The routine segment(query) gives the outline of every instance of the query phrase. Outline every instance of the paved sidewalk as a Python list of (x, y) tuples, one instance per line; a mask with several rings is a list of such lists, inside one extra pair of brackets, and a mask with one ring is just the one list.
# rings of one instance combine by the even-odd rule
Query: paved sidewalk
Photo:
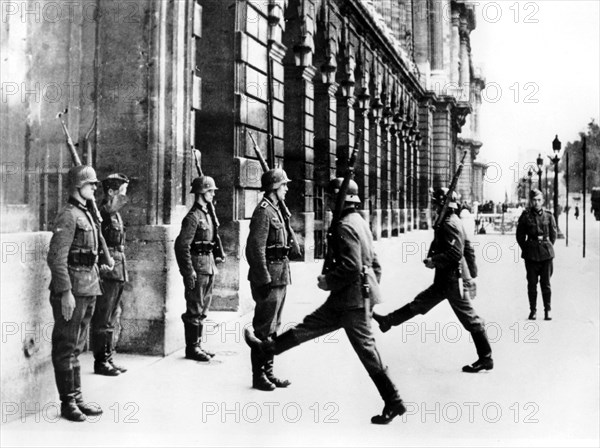
[[(118, 361), (131, 370), (115, 379), (92, 374), (92, 356), (83, 354), (83, 387), (86, 399), (101, 404), (105, 413), (94, 422), (74, 423), (57, 418), (54, 403), (40, 403), (42, 412), (2, 425), (2, 446), (430, 446), (598, 446), (599, 442), (599, 267), (598, 247), (589, 250), (585, 261), (578, 246), (566, 248), (559, 240), (553, 280), (554, 321), (527, 321), (528, 308), (524, 267), (511, 235), (479, 235), (474, 237), (480, 271), (475, 309), (487, 320), (496, 366), (491, 372), (474, 375), (462, 373), (460, 368), (476, 359), (474, 346), (445, 301), (430, 312), (384, 334), (375, 329), (379, 350), (410, 411), (384, 428), (369, 424), (370, 417), (381, 411), (382, 401), (343, 333), (337, 332), (315, 341), (308, 342), (275, 359), (276, 373), (293, 381), (292, 387), (267, 393), (251, 389), (249, 350), (243, 341), (243, 328), (251, 319), (251, 314), (211, 313), (205, 345), (218, 354), (210, 364), (184, 360), (183, 349), (165, 358), (118, 354)], [(432, 233), (421, 231), (375, 243), (384, 268), (382, 286), (386, 302), (378, 306), (379, 311), (390, 311), (409, 301), (432, 281), (432, 273), (421, 265)], [(299, 321), (327, 298), (315, 285), (321, 263), (292, 264), (293, 285), (289, 289), (283, 320), (287, 324)]]

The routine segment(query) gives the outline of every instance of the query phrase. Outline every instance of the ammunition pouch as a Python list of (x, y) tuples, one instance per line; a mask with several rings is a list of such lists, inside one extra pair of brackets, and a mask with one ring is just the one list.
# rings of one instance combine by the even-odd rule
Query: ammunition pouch
[(269, 260), (282, 260), (288, 257), (290, 251), (290, 247), (286, 246), (271, 246), (266, 248), (266, 258)]
[(210, 241), (193, 241), (191, 245), (191, 253), (195, 255), (212, 253), (213, 250), (215, 246), (215, 243)]
[(98, 261), (98, 254), (90, 249), (70, 249), (68, 256), (68, 265), (73, 266), (83, 266), (90, 267), (95, 265)]

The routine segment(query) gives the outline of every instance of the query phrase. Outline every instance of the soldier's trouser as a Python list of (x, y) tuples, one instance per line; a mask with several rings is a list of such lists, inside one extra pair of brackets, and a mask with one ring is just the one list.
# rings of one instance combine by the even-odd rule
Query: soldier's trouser
[(93, 314), (96, 300), (95, 296), (84, 297), (82, 296), (75, 296), (76, 305), (71, 319), (67, 321), (63, 318), (62, 311), (61, 300), (60, 296), (51, 295), (50, 300), (55, 322), (52, 334), (52, 348), (51, 355), (53, 364), (55, 371), (68, 371), (79, 365), (78, 357), (82, 350), (86, 341), (89, 324)]
[(528, 288), (528, 295), (530, 306), (530, 310), (535, 311), (537, 308), (537, 290), (538, 276), (542, 293), (544, 308), (547, 312), (551, 310), (551, 288), (550, 281), (553, 271), (553, 259), (539, 261), (525, 260)]
[(347, 310), (336, 309), (326, 303), (312, 313), (304, 318), (303, 322), (283, 333), (275, 339), (274, 353), (279, 354), (297, 345), (332, 332), (341, 328), (345, 331), (352, 346), (370, 376), (377, 378), (385, 374), (386, 370), (379, 355), (371, 329), (371, 318), (367, 319), (363, 308)]
[(253, 319), (253, 326), (256, 337), (262, 340), (266, 340), (271, 335), (277, 332), (281, 325), (281, 317), (283, 308), (285, 301), (287, 288), (285, 285), (272, 287), (268, 286), (257, 286), (251, 283), (251, 287), (252, 297), (256, 304)]
[[(124, 286), (124, 281), (102, 280), (103, 290), (103, 294), (97, 298), (94, 312), (91, 320), (90, 339), (92, 349), (96, 360), (105, 357), (99, 353), (104, 353), (106, 347), (114, 347), (113, 335), (117, 318)], [(112, 339), (109, 341), (105, 340), (108, 338)]]
[(471, 333), (485, 332), (484, 321), (477, 314), (474, 309), (470, 300), (461, 294), (459, 286), (458, 279), (454, 279), (443, 284), (434, 283), (428, 288), (417, 295), (413, 301), (409, 304), (412, 311), (417, 314), (425, 314), (442, 301), (447, 298), (455, 314), (465, 329)]
[(192, 290), (185, 288), (186, 308), (186, 312), (181, 316), (184, 323), (196, 326), (200, 325), (207, 316), (208, 310), (212, 301), (212, 292), (214, 281), (214, 275), (198, 274), (195, 288)]

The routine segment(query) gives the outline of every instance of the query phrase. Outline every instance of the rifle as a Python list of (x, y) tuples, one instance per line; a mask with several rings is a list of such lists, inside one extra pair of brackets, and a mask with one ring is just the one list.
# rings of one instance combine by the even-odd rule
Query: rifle
[[(224, 251), (223, 246), (218, 230), (220, 224), (215, 211), (214, 204), (207, 201), (207, 208), (211, 217), (213, 221), (215, 237), (215, 246), (213, 250), (213, 253), (216, 259), (222, 259), (223, 261), (226, 259), (226, 255)], [(196, 168), (199, 176), (202, 177), (203, 175), (200, 162), (201, 158), (201, 152), (195, 148), (193, 152)]]
[(448, 205), (451, 199), (452, 195), (456, 188), (457, 183), (462, 171), (464, 165), (464, 161), (467, 153), (467, 151), (465, 150), (462, 157), (458, 167), (453, 177), (447, 192), (445, 201), (438, 215), (434, 224), (434, 229), (438, 229), (441, 225), (448, 208)]
[(349, 184), (350, 180), (354, 177), (355, 164), (357, 156), (360, 140), (362, 135), (360, 129), (356, 136), (355, 146), (352, 150), (348, 163), (348, 167), (338, 193), (336, 200), (335, 210), (333, 212), (332, 220), (327, 233), (327, 251), (322, 270), (322, 274), (324, 274), (330, 270), (334, 262), (333, 251), (333, 236), (338, 223), (341, 220)]
[[(279, 201), (279, 205), (280, 209), (289, 237), (289, 242), (291, 246), (291, 254), (297, 256), (301, 255), (301, 250), (299, 245), (297, 239), (290, 222), (291, 214), (288, 207), (284, 201)], [(270, 171), (268, 165), (257, 143), (252, 134), (246, 128), (246, 131), (250, 137), (252, 141), (254, 148), (255, 153), (259, 161), (264, 172)]]
[[(108, 247), (100, 229), (101, 229), (102, 218), (94, 198), (87, 201), (86, 206), (98, 226), (98, 237), (100, 245), (100, 249), (104, 256), (106, 264), (110, 268), (114, 267), (114, 261), (111, 256)], [(64, 115), (68, 113), (68, 107), (62, 112), (58, 112), (57, 117), (61, 124), (63, 132), (66, 138), (66, 142), (73, 162), (75, 166), (81, 166), (82, 163), (69, 131), (62, 117)], [(95, 118), (90, 129), (86, 135), (86, 144), (89, 144), (89, 136), (96, 121)]]

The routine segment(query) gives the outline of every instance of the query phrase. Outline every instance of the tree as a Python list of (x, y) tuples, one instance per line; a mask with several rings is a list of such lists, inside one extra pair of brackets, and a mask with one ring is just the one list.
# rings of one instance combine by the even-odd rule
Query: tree
[[(579, 140), (572, 142), (568, 142), (565, 146), (565, 154), (568, 153), (569, 159), (569, 187), (570, 191), (581, 191), (583, 187), (583, 154), (582, 149), (584, 135), (587, 141), (587, 159), (586, 163), (587, 167), (586, 179), (588, 191), (595, 186), (600, 186), (600, 127), (593, 118), (588, 125), (588, 129), (587, 133), (581, 132)], [(563, 153), (559, 166), (559, 170), (564, 176), (566, 168), (565, 157)]]

